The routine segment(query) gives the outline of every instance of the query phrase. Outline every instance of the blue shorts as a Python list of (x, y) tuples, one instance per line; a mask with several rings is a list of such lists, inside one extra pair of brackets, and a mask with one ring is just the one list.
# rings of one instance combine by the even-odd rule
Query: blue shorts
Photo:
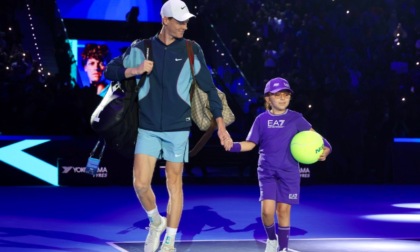
[(136, 146), (135, 150), (135, 154), (144, 154), (155, 157), (158, 159), (162, 159), (173, 162), (188, 162), (189, 156), (189, 131), (158, 132), (141, 129), (139, 129), (138, 133)]
[(281, 170), (273, 170), (258, 168), (258, 176), (260, 191), (260, 201), (268, 199), (276, 201), (278, 203), (299, 204), (300, 194), (300, 173), (298, 168), (293, 169), (289, 171)]

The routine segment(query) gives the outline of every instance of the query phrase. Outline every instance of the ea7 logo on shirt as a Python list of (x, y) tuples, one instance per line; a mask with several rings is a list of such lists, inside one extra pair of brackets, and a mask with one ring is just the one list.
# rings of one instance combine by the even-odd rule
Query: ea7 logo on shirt
[(283, 128), (284, 126), (284, 124), (285, 120), (268, 120), (267, 123), (268, 128)]

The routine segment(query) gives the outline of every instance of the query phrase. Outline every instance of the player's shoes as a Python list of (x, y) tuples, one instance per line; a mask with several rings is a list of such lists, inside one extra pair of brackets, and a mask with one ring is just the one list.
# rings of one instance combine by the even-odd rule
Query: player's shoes
[(278, 252), (287, 252), (289, 250), (287, 248), (283, 248), (283, 249)]
[(162, 246), (159, 252), (176, 252), (176, 249), (174, 247), (165, 245), (162, 245)]
[(165, 217), (161, 217), (161, 222), (159, 226), (156, 226), (151, 223), (149, 225), (149, 230), (144, 246), (144, 251), (147, 252), (155, 252), (159, 247), (161, 234), (164, 232), (167, 226), (167, 220)]
[(278, 252), (278, 243), (277, 239), (275, 240), (271, 240), (267, 239), (265, 252)]

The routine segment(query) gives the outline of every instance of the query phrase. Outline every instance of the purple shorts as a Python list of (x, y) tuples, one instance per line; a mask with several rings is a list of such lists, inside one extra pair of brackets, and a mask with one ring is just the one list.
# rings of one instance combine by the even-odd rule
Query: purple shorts
[(258, 176), (260, 191), (260, 201), (269, 199), (274, 200), (278, 203), (299, 204), (300, 194), (300, 173), (298, 168), (290, 170), (273, 170), (258, 168)]

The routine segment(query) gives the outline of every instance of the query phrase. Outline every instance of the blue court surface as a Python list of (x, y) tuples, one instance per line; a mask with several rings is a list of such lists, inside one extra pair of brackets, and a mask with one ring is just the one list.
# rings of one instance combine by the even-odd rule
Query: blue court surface
[[(79, 187), (27, 186), (2, 186), (0, 190), (0, 251), (77, 251), (81, 252), (106, 251), (143, 251), (143, 243), (147, 233), (148, 220), (130, 186)], [(302, 187), (301, 205), (292, 206), (292, 223), (289, 252), (319, 252), (323, 251), (340, 252), (344, 251), (365, 252), (395, 251), (402, 252), (420, 252), (420, 185), (313, 185)], [(257, 185), (193, 185), (185, 184), (184, 188), (185, 198), (184, 210), (177, 238), (177, 252), (190, 251), (243, 251), (264, 251), (266, 238), (260, 217), (259, 189)], [(167, 195), (166, 188), (161, 184), (155, 187), (159, 211), (165, 212)]]

